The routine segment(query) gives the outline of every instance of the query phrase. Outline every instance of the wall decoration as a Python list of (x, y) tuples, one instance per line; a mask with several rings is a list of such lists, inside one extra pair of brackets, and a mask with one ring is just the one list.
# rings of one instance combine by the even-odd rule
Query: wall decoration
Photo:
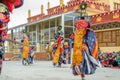
[(99, 16), (96, 20), (96, 22), (98, 22), (102, 21), (102, 17)]
[(115, 13), (113, 16), (113, 19), (118, 18), (120, 17), (119, 13)]

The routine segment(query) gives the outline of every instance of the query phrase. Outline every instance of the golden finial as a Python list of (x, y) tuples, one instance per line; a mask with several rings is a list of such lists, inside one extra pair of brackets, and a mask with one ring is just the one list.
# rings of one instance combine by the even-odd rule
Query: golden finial
[(28, 18), (31, 17), (31, 10), (29, 8), (28, 13)]
[(50, 7), (50, 2), (48, 2), (48, 10)]
[(64, 0), (60, 0), (60, 5), (61, 7), (64, 3)]
[(44, 10), (43, 12), (44, 8), (42, 4), (41, 6), (41, 14), (45, 13), (44, 12)]

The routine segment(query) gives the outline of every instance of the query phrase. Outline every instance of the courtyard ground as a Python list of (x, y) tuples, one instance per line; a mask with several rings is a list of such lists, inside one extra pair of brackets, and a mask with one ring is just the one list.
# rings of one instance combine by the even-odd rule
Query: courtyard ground
[[(34, 64), (32, 65), (27, 66), (23, 66), (21, 63), (21, 61), (4, 61), (3, 63), (2, 74), (0, 76), (0, 80), (81, 80), (80, 76), (75, 76), (72, 74), (72, 70), (68, 64), (66, 65), (62, 65), (62, 67), (61, 68), (55, 67), (57, 68), (54, 68), (51, 61), (34, 61)], [(86, 76), (86, 80), (119, 80), (120, 78), (120, 69), (106, 68), (97, 68), (96, 73), (92, 75), (88, 75)]]

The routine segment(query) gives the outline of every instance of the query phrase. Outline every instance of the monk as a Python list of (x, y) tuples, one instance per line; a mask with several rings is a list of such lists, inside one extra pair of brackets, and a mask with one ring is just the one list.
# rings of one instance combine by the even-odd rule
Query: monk
[(29, 48), (28, 44), (29, 44), (27, 36), (24, 36), (23, 39), (23, 44), (24, 44), (22, 48), (22, 64), (25, 65), (28, 63), (28, 56)]
[(75, 23), (75, 28), (76, 26), (74, 33), (73, 40), (73, 44), (72, 59), (71, 57), (72, 63), (71, 61), (73, 73), (75, 75), (80, 75), (82, 79), (83, 80), (85, 80), (85, 75), (92, 74), (94, 74), (97, 66), (98, 66), (97, 60), (98, 56), (98, 45), (96, 37), (93, 31), (92, 30), (88, 28), (88, 22), (87, 22), (83, 19), (79, 19), (81, 20), (76, 20)]

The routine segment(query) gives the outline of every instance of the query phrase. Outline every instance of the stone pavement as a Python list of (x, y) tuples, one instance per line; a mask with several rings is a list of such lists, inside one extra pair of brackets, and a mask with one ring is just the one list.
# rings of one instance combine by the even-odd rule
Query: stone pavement
[[(70, 65), (62, 65), (62, 67), (60, 68), (54, 68), (51, 61), (34, 61), (34, 64), (32, 65), (27, 66), (23, 66), (21, 63), (21, 61), (4, 61), (3, 63), (3, 67), (1, 77), (0, 75), (0, 80), (81, 80), (80, 76), (73, 76), (72, 73), (72, 69), (70, 69)], [(120, 80), (120, 69), (103, 68), (98, 68), (96, 71), (96, 73), (92, 75), (88, 75), (86, 76), (86, 80)]]

